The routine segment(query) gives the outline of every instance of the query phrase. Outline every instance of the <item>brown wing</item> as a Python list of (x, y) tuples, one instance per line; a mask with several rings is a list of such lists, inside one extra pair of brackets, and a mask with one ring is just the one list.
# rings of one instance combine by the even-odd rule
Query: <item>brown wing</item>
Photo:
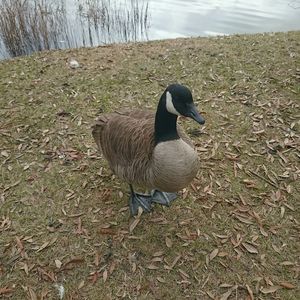
[(118, 111), (117, 114), (130, 117), (130, 118), (139, 119), (150, 119), (155, 118), (155, 112), (151, 111), (139, 110), (140, 109), (132, 110), (128, 110), (130, 109), (126, 110)]
[(99, 149), (102, 150), (104, 156), (108, 161), (113, 171), (120, 177), (130, 182), (135, 181), (145, 181), (145, 171), (150, 163), (152, 154), (154, 147), (154, 118), (149, 116), (154, 116), (153, 112), (132, 111), (126, 115), (120, 113), (104, 114), (99, 117), (96, 123), (93, 127), (93, 136)]

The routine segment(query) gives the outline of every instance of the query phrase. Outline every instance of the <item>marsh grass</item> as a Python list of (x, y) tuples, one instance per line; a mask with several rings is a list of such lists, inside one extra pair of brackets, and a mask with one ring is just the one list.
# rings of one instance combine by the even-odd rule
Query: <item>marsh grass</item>
[(136, 41), (147, 38), (147, 32), (149, 25), (149, 20), (148, 1), (131, 0), (125, 1), (121, 4), (116, 1), (102, 0), (86, 0), (82, 2), (78, 1), (78, 9), (79, 23), (87, 25), (82, 27), (88, 32), (84, 35), (88, 37), (89, 46), (90, 45), (105, 43), (113, 43), (117, 41), (122, 42)]
[(3, 0), (0, 4), (0, 31), (3, 43), (6, 47), (6, 51), (12, 56), (26, 55), (36, 51), (46, 50), (59, 48), (60, 40), (64, 34), (64, 22), (66, 14), (64, 7), (58, 4), (54, 5), (51, 1), (37, 0), (32, 1), (24, 0)]
[(148, 10), (148, 3), (144, 1), (132, 0), (128, 0), (121, 4), (115, 1), (105, 0), (74, 0), (76, 18), (71, 18), (68, 8), (63, 1), (46, 0), (3, 0), (0, 4), (0, 37), (2, 46), (2, 57), (6, 53), (13, 57), (22, 55), (26, 55), (37, 51), (54, 49), (69, 48), (73, 48), (83, 46), (92, 46), (109, 43), (134, 41), (146, 39), (149, 25)]

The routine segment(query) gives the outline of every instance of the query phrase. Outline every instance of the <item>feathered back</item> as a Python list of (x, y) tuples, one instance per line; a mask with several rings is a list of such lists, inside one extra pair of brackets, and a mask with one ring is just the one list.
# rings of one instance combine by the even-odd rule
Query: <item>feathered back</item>
[(148, 170), (151, 163), (152, 154), (155, 146), (154, 135), (154, 121), (155, 123), (154, 113), (149, 111), (133, 110), (135, 111), (117, 113), (103, 114), (98, 118), (93, 128), (92, 133), (98, 147), (102, 152), (104, 156), (108, 161), (113, 171), (126, 181), (133, 182), (139, 181), (141, 185), (148, 180), (149, 174), (144, 170)]

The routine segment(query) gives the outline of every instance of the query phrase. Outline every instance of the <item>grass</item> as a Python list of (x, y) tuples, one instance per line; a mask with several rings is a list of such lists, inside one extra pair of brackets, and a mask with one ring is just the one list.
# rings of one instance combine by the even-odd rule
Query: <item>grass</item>
[[(59, 290), (63, 290), (65, 299), (299, 299), (299, 143), (299, 58), (300, 32), (258, 35), (242, 35), (214, 38), (182, 39), (71, 50), (45, 52), (0, 62), (0, 93), (1, 97), (0, 124), (1, 181), (0, 216), (0, 296), (13, 299), (59, 299)], [(127, 185), (116, 178), (96, 150), (90, 127), (99, 110), (108, 111), (125, 107), (145, 107), (154, 109), (164, 88), (171, 82), (179, 82), (192, 88), (196, 103), (208, 122), (200, 129), (192, 122), (183, 123), (199, 150), (202, 167), (197, 177), (170, 208), (155, 207), (152, 213), (143, 215), (138, 220), (130, 219), (127, 204)], [(69, 68), (68, 61), (74, 57), (82, 67), (75, 69)]]

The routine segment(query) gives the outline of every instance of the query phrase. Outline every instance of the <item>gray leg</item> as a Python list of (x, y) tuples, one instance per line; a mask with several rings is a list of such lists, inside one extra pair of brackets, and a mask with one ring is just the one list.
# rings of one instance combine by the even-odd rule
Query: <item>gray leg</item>
[(152, 202), (155, 203), (162, 204), (160, 205), (170, 206), (170, 203), (177, 198), (177, 194), (176, 193), (172, 193), (162, 192), (157, 190), (153, 190), (151, 193), (152, 197)]
[(144, 212), (150, 212), (151, 210), (151, 195), (145, 195), (134, 192), (132, 185), (129, 185), (131, 194), (130, 196), (129, 205), (131, 216), (137, 215), (139, 207), (141, 207), (142, 208)]

